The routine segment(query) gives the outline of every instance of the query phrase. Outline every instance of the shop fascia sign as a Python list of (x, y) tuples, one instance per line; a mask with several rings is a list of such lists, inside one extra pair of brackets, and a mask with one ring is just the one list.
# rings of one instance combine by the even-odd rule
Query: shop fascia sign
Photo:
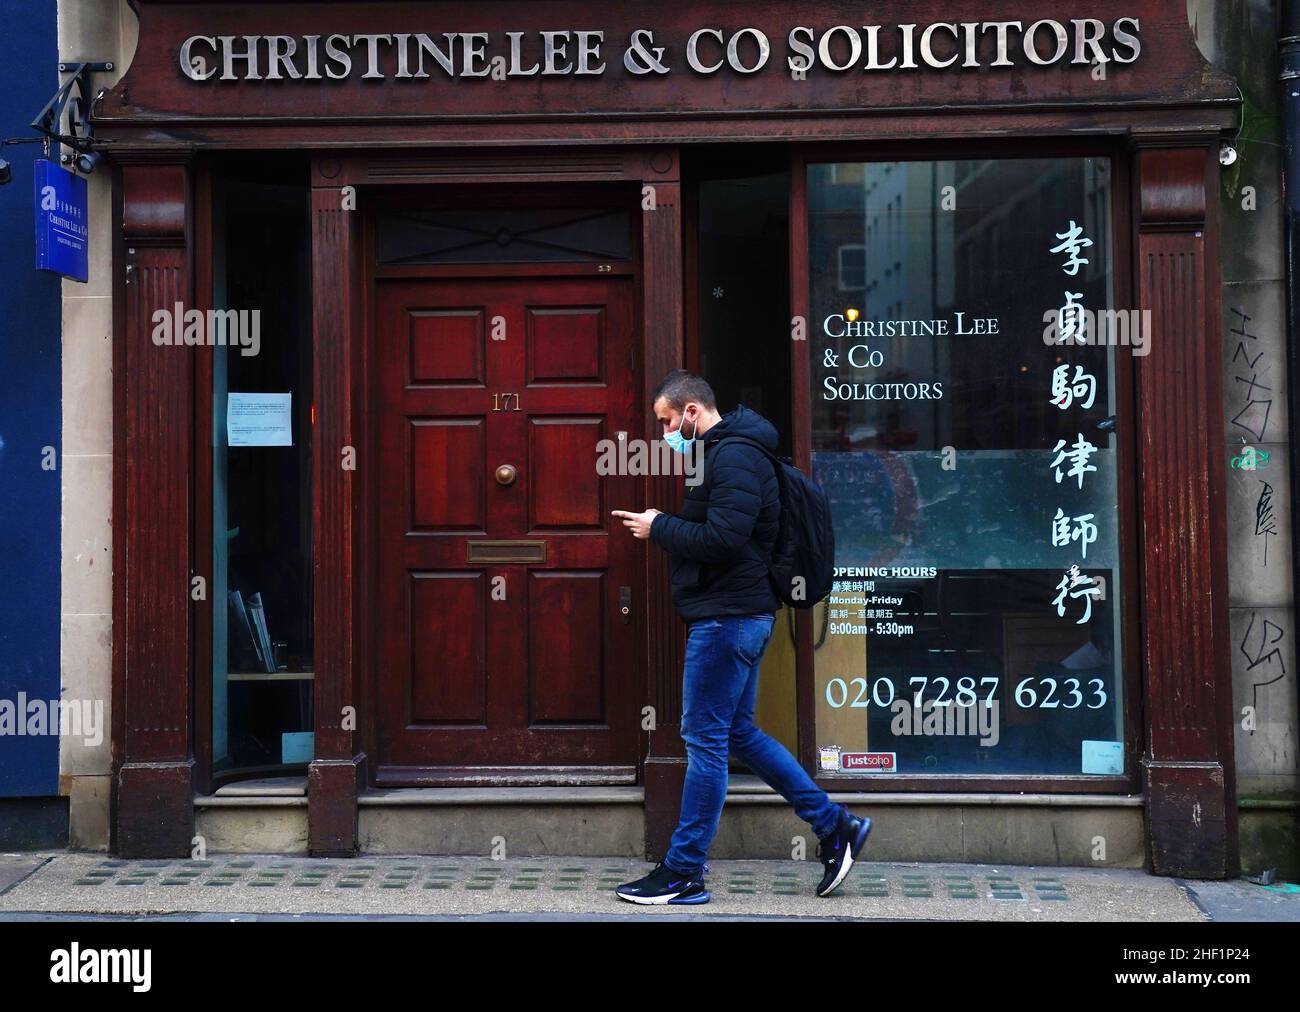
[[(753, 74), (782, 64), (772, 59), (772, 39), (755, 26), (729, 31), (703, 26), (690, 33), (678, 52), (659, 42), (655, 28), (635, 28), (622, 40), (607, 40), (604, 30), (485, 31), (303, 34), (193, 35), (182, 41), (177, 56), (183, 75), (196, 82), (370, 79), (477, 78), (498, 79), (603, 75), (611, 65), (637, 77), (658, 77), (685, 69), (698, 75)], [(1095, 18), (1052, 19), (854, 26), (792, 27), (784, 38), (783, 70), (797, 77), (807, 73), (886, 72), (933, 69), (1040, 67), (1068, 64), (1088, 66), (1135, 63), (1141, 52), (1140, 23), (1137, 17), (1119, 17), (1109, 24)]]

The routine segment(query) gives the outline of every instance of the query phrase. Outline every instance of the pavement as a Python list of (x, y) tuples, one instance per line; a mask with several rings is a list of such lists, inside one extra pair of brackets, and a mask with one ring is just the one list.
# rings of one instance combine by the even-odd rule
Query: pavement
[(87, 852), (50, 851), (0, 854), (0, 920), (17, 921), (108, 919), (229, 920), (460, 920), (630, 920), (654, 916), (677, 920), (764, 920), (773, 919), (1032, 922), (1115, 921), (1154, 923), (1224, 921), (1300, 922), (1300, 885), (1280, 881), (1264, 887), (1241, 880), (1209, 882), (1159, 877), (1132, 869), (858, 862), (835, 895), (819, 899), (813, 891), (822, 874), (819, 861), (712, 861), (705, 879), (713, 900), (701, 906), (638, 906), (616, 898), (613, 887), (649, 872), (651, 863), (625, 859), (557, 857), (494, 860), (481, 857), (367, 856), (351, 859), (312, 858), (271, 854), (220, 854), (201, 860), (124, 860)]

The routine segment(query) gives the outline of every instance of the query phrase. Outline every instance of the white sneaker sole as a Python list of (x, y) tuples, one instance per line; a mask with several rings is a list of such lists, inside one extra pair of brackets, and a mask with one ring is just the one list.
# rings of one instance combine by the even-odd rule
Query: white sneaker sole
[(846, 848), (845, 856), (838, 873), (836, 877), (827, 889), (817, 894), (824, 897), (831, 894), (842, 882), (847, 876), (854, 862), (850, 848)]
[(666, 905), (683, 894), (680, 893), (670, 894), (661, 896), (651, 897), (641, 896), (620, 892), (616, 890), (616, 895), (627, 901), (643, 905)]
[(824, 897), (831, 894), (843, 881), (847, 876), (854, 862), (851, 844), (845, 848), (845, 853), (844, 858), (837, 876), (833, 881), (831, 885), (816, 895)]

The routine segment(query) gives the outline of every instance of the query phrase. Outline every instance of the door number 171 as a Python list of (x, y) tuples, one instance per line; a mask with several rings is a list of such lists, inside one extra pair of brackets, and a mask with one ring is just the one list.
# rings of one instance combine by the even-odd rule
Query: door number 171
[(493, 400), (494, 406), (492, 411), (510, 410), (510, 399), (514, 397), (514, 411), (520, 411), (520, 406), (519, 393), (515, 392), (507, 392), (505, 393), (493, 393)]

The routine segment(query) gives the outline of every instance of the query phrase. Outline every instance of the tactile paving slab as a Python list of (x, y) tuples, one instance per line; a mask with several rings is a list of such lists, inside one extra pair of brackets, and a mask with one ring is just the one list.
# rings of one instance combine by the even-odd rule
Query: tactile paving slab
[[(649, 873), (653, 862), (599, 858), (518, 858), (495, 860), (479, 857), (371, 856), (355, 859), (312, 858), (287, 855), (211, 855), (205, 860), (125, 860), (71, 852), (55, 856), (0, 898), (0, 914), (5, 910), (76, 910), (112, 912), (212, 911), (427, 914), (533, 910), (626, 913), (637, 909), (775, 915), (940, 919), (1072, 920), (1100, 915), (1117, 919), (1203, 920), (1193, 903), (1172, 883), (1134, 870), (999, 868), (975, 865), (878, 863), (860, 860), (832, 898), (815, 897), (823, 869), (819, 861), (715, 861), (704, 876), (713, 901), (701, 906), (639, 907), (614, 897), (614, 887)], [(1120, 876), (1127, 885), (1121, 890), (1107, 876)], [(1142, 896), (1142, 890), (1158, 895), (1159, 903)]]
[[(607, 890), (645, 874), (647, 869), (636, 865), (568, 864), (560, 867), (460, 859), (458, 863), (392, 864), (334, 862), (337, 867), (322, 867), (320, 861), (283, 859), (268, 861), (211, 859), (131, 862), (104, 859), (75, 879), (74, 885), (101, 887), (140, 885), (152, 881), (164, 886), (193, 886), (251, 888), (502, 890), (538, 890), (571, 891), (593, 886)], [(1039, 898), (1066, 901), (1070, 897), (1059, 876), (995, 874), (980, 876), (902, 872), (883, 874), (858, 866), (848, 878), (860, 896), (886, 896), (897, 894), (920, 899), (934, 898), (942, 889), (950, 898), (1026, 900), (1028, 888)], [(711, 891), (720, 887), (730, 894), (795, 894), (814, 888), (820, 879), (820, 866), (794, 871), (782, 862), (769, 862), (772, 868), (728, 868), (723, 875), (705, 875)]]

